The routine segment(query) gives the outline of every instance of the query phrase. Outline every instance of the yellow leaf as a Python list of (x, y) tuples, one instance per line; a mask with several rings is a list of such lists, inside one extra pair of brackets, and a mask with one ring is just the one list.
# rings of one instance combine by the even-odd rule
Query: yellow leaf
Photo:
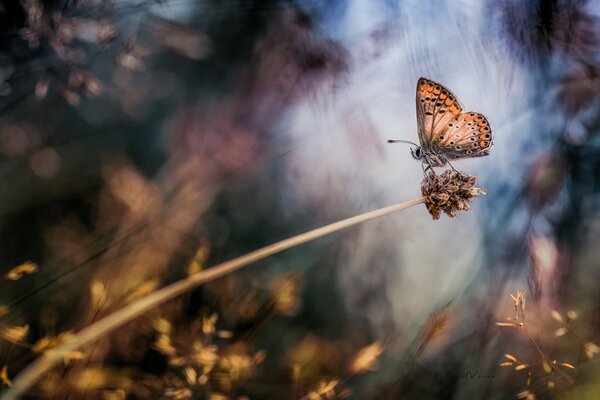
[(567, 368), (574, 369), (576, 368), (571, 364), (567, 363), (561, 363), (561, 365)]
[(526, 364), (520, 364), (515, 367), (515, 370), (518, 371), (528, 368), (528, 365)]
[(573, 310), (569, 310), (567, 313), (567, 318), (571, 320), (576, 320), (578, 318), (578, 314), (577, 312)]
[(497, 327), (498, 326), (505, 327), (516, 327), (518, 326), (513, 323), (496, 322)]
[(557, 321), (562, 323), (563, 321), (563, 319), (561, 315), (558, 311), (554, 310), (552, 310), (551, 313), (552, 318), (553, 318)]
[(559, 328), (554, 332), (554, 336), (557, 337), (559, 337), (565, 335), (567, 333), (567, 329), (563, 327), (560, 328)]
[(30, 261), (24, 263), (15, 267), (8, 272), (5, 276), (6, 279), (15, 281), (20, 279), (25, 274), (29, 275), (34, 273), (37, 271), (38, 267), (36, 264)]
[(548, 388), (550, 389), (554, 389), (555, 387), (555, 383), (552, 381), (548, 381)]
[(6, 340), (13, 343), (18, 343), (24, 341), (28, 333), (29, 329), (28, 324), (23, 326), (11, 326), (0, 328), (0, 337), (2, 337)]
[(529, 371), (527, 377), (527, 386), (530, 386), (532, 377), (532, 375), (531, 371)]
[(8, 378), (7, 365), (4, 365), (2, 369), (0, 371), (0, 383), (1, 381), (3, 385), (10, 386), (12, 385), (12, 381)]
[(500, 366), (504, 367), (507, 366), (511, 366), (514, 364), (511, 362), (503, 362), (499, 364), (501, 365)]
[(516, 363), (519, 361), (513, 356), (509, 354), (505, 354), (505, 357), (510, 360)]

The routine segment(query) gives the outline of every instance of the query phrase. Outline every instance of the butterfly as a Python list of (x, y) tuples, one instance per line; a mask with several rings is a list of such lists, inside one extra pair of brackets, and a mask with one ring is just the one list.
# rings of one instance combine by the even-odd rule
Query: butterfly
[(408, 142), (418, 147), (411, 149), (412, 157), (427, 164), (427, 169), (434, 167), (443, 167), (451, 160), (455, 160), (463, 158), (482, 157), (490, 154), (490, 149), (493, 144), (492, 130), (485, 116), (474, 112), (464, 112), (456, 96), (443, 86), (431, 80), (422, 77), (418, 81), (416, 91), (417, 124), (420, 146), (408, 141), (396, 140), (388, 140), (389, 143), (400, 142)]

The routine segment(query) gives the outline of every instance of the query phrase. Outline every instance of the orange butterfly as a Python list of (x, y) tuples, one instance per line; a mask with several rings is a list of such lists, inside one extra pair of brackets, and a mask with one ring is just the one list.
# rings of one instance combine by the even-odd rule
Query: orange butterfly
[(449, 90), (434, 81), (424, 78), (420, 78), (417, 84), (416, 95), (417, 123), (420, 146), (414, 143), (400, 140), (388, 140), (389, 143), (400, 142), (407, 142), (415, 145), (417, 149), (411, 149), (412, 156), (430, 167), (443, 167), (451, 160), (474, 157), (481, 157), (489, 155), (493, 141), (491, 128), (485, 116), (474, 112), (461, 113), (463, 109), (458, 100)]

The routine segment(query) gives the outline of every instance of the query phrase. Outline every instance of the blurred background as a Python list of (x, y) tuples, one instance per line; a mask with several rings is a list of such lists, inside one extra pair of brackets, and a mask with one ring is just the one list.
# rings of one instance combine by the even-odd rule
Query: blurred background
[(454, 162), (455, 168), (475, 176), (489, 194), (476, 200), (469, 212), (434, 221), (421, 205), (281, 253), (197, 289), (141, 317), (76, 353), (70, 354), (28, 393), (28, 398), (98, 399), (153, 398), (186, 399), (501, 399), (600, 398), (600, 372), (597, 361), (600, 321), (600, 212), (600, 4), (583, 0), (504, 0), (444, 2), (377, 0), (20, 0), (0, 2), (0, 383), (5, 389), (28, 364), (78, 330), (166, 284), (268, 244), (339, 219), (420, 196), (421, 165), (410, 157), (409, 145), (386, 145), (387, 138), (416, 141), (415, 85), (421, 75), (448, 87), (460, 100), (465, 110), (486, 114), (494, 133), (494, 146), (489, 157)]

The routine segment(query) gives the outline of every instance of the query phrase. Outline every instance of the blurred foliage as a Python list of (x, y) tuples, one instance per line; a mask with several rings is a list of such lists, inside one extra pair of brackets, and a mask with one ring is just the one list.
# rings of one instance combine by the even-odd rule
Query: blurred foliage
[[(600, 124), (600, 11), (594, 2), (581, 0), (450, 2), (229, 0), (184, 1), (25, 0), (0, 2), (0, 234), (0, 386), (9, 387), (26, 366), (91, 323), (169, 283), (275, 241), (387, 202), (386, 191), (411, 199), (419, 189), (401, 182), (421, 167), (394, 169), (380, 143), (398, 129), (383, 113), (412, 114), (415, 79), (435, 73), (435, 81), (465, 76), (476, 89), (465, 103), (494, 98), (485, 112), (494, 130), (495, 146), (476, 171), (489, 196), (466, 217), (424, 225), (426, 213), (386, 220), (293, 249), (201, 287), (148, 313), (80, 351), (60, 355), (64, 362), (36, 384), (29, 398), (309, 399), (596, 398), (600, 390), (598, 375), (600, 300), (596, 286), (598, 276)], [(454, 264), (426, 265), (432, 254), (444, 260), (451, 253)], [(385, 97), (386, 90), (406, 93), (407, 103)], [(451, 265), (466, 265), (469, 272), (447, 274)], [(447, 278), (459, 283), (448, 289)]]

